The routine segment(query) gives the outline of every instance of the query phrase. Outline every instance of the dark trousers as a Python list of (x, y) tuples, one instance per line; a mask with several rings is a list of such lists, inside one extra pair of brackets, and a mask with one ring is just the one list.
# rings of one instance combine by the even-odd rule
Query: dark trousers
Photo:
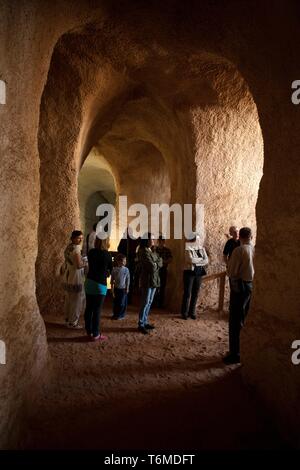
[(184, 317), (190, 316), (194, 316), (196, 311), (196, 307), (198, 295), (200, 289), (201, 283), (201, 276), (197, 275), (191, 270), (184, 270), (183, 275), (183, 285), (184, 289), (182, 303), (181, 311), (181, 315)]
[(156, 289), (156, 292), (155, 297), (153, 302), (153, 306), (156, 306), (160, 308), (163, 308), (165, 303), (165, 293), (167, 281), (167, 267), (163, 267), (159, 269), (160, 283), (160, 287)]
[(230, 280), (230, 295), (229, 318), (229, 350), (231, 355), (236, 356), (240, 355), (240, 333), (241, 329), (244, 325), (245, 319), (249, 310), (251, 296), (252, 290), (252, 282), (247, 282), (240, 280)]
[(130, 274), (130, 282), (129, 291), (127, 297), (127, 304), (132, 304), (133, 298), (133, 292), (135, 284), (135, 263), (136, 262), (132, 261), (128, 264), (127, 268), (128, 267)]
[(86, 294), (86, 306), (84, 318), (85, 318), (85, 327), (87, 334), (93, 334), (94, 338), (100, 334), (99, 327), (101, 312), (105, 297), (104, 295), (92, 295)]
[(119, 318), (124, 318), (126, 314), (127, 304), (127, 294), (125, 289), (114, 288), (113, 312), (114, 317)]

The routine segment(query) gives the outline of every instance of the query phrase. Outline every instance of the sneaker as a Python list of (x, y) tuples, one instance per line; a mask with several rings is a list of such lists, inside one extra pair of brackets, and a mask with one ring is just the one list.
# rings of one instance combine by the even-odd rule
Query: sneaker
[(93, 335), (92, 340), (95, 341), (104, 341), (108, 339), (107, 336), (105, 336), (101, 334), (99, 334), (99, 335), (95, 337)]
[(138, 326), (138, 331), (144, 334), (144, 335), (149, 334), (149, 332), (146, 328), (142, 326)]
[(112, 315), (111, 318), (111, 320), (118, 320), (118, 316), (114, 315)]
[(240, 363), (240, 355), (227, 354), (229, 355), (226, 356), (222, 359), (225, 364), (227, 365), (236, 364)]
[(181, 317), (183, 320), (187, 320), (188, 318), (188, 316), (183, 314), (182, 313)]
[(84, 328), (77, 323), (75, 325), (74, 323), (70, 323), (66, 326), (68, 326), (68, 328), (73, 329), (77, 329), (75, 330), (82, 329)]
[(155, 329), (155, 326), (150, 324), (145, 324), (144, 328), (148, 330), (152, 330)]
[(197, 318), (195, 314), (191, 314), (190, 317), (191, 319), (196, 320), (196, 318)]

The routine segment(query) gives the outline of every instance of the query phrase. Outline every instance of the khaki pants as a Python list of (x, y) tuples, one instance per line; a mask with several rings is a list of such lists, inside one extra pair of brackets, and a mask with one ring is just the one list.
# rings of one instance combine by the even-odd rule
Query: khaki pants
[(77, 293), (78, 292), (65, 292), (65, 299), (64, 310), (66, 322), (74, 324), (78, 323), (80, 315), (83, 311), (85, 307), (85, 293), (83, 288), (82, 291)]

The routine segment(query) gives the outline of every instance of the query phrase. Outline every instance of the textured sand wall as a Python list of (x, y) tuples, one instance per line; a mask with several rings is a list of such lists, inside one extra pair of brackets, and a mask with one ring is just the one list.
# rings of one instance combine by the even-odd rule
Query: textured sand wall
[[(255, 209), (259, 186), (262, 175), (263, 159), (263, 141), (256, 106), (246, 84), (238, 72), (230, 64), (225, 64), (213, 76), (209, 71), (209, 66), (207, 66), (209, 77), (217, 96), (216, 103), (204, 108), (196, 108), (192, 113), (197, 145), (196, 157), (197, 171), (197, 202), (204, 205), (205, 244), (209, 253), (210, 263), (208, 273), (224, 271), (224, 266), (222, 253), (229, 227), (233, 225), (251, 227), (254, 235), (253, 241), (255, 245), (256, 225)], [(200, 300), (204, 306), (218, 306), (218, 280), (205, 285)]]
[(60, 9), (62, 16), (58, 16), (54, 5), (47, 2), (41, 3), (36, 1), (22, 2), (1, 2), (0, 55), (1, 59), (0, 72), (7, 85), (6, 104), (0, 106), (1, 148), (1, 173), (0, 182), (2, 195), (0, 203), (1, 225), (3, 236), (1, 246), (0, 337), (6, 344), (6, 365), (0, 365), (0, 448), (15, 447), (23, 430), (23, 418), (34, 402), (35, 396), (47, 374), (46, 364), (48, 358), (44, 324), (40, 315), (36, 299), (35, 266), (38, 245), (37, 234), (39, 211), (40, 179), (39, 174), (38, 133), (40, 100), (47, 77), (53, 46), (64, 29), (74, 26), (83, 12), (75, 4), (71, 15), (69, 9)]

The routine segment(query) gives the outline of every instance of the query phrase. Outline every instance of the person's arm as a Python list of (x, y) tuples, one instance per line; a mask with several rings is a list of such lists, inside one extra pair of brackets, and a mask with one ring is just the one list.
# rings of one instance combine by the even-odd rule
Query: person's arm
[(147, 249), (146, 249), (141, 252), (138, 253), (141, 254), (140, 259), (142, 267), (142, 269), (144, 269), (149, 272), (153, 272), (157, 264), (154, 260), (153, 254), (152, 254), (151, 250)]
[(113, 298), (114, 296), (115, 280), (115, 274), (114, 269), (113, 267), (111, 274), (111, 278), (110, 282), (111, 286), (111, 291)]
[(155, 262), (157, 266), (157, 267), (159, 270), (162, 266), (163, 268), (163, 261), (162, 257), (157, 254), (159, 253), (155, 253), (154, 256)]
[(192, 251), (190, 249), (186, 248), (185, 251), (185, 262), (186, 266), (189, 266), (194, 264), (193, 261)]
[(107, 254), (108, 258), (107, 269), (107, 276), (108, 278), (111, 274), (113, 270), (113, 266), (112, 257), (110, 253), (108, 251)]
[(186, 252), (187, 252), (186, 257), (187, 262), (194, 265), (199, 266), (206, 266), (208, 263), (209, 262), (207, 254), (205, 249), (203, 248), (202, 248), (197, 249), (201, 252), (202, 256), (193, 256), (195, 255), (197, 250), (187, 249)]
[(197, 259), (199, 260), (197, 265), (200, 266), (204, 266), (208, 265), (209, 261), (205, 248), (204, 247), (199, 249), (200, 253), (202, 256)]
[(125, 289), (127, 294), (128, 294), (130, 285), (130, 273), (128, 267), (127, 269), (125, 283)]
[(115, 293), (115, 281), (111, 279), (111, 289), (112, 297), (114, 297)]
[(190, 264), (199, 265), (200, 259), (198, 256), (193, 256), (194, 250), (190, 249), (187, 249), (186, 252), (186, 261)]
[(86, 265), (87, 264), (83, 262), (82, 257), (80, 251), (81, 250), (76, 249), (74, 256), (75, 265), (77, 269), (81, 269), (85, 267)]
[(223, 260), (226, 265), (227, 266), (228, 266), (229, 256), (228, 245), (228, 241), (227, 241), (224, 247), (223, 252)]

